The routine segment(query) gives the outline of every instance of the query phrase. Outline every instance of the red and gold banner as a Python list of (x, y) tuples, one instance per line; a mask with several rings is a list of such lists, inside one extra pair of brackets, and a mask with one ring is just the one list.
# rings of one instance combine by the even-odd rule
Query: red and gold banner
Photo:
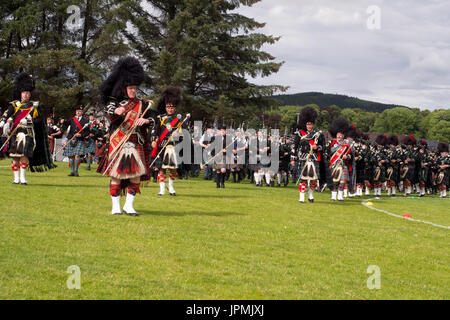
[(127, 115), (122, 123), (116, 130), (112, 135), (110, 139), (109, 150), (109, 160), (113, 157), (119, 148), (126, 142), (126, 138), (131, 131), (134, 127), (134, 124), (140, 116), (142, 107), (142, 102), (139, 100), (130, 100), (128, 105), (124, 106), (127, 111)]
[[(337, 160), (341, 159), (344, 154), (348, 154), (350, 151), (350, 146), (348, 145), (342, 145), (333, 155), (331, 158), (330, 163), (330, 167), (331, 167), (335, 164)], [(334, 145), (334, 144), (335, 143), (331, 144)]]
[(28, 115), (31, 111), (33, 107), (33, 103), (32, 102), (28, 102), (24, 107), (25, 108), (21, 109), (24, 104), (21, 104), (17, 110), (20, 110), (20, 112), (15, 119), (13, 126), (11, 130), (14, 130), (20, 122), (23, 119), (28, 116)]
[[(169, 132), (169, 131), (166, 126), (166, 128), (162, 133), (158, 140), (159, 142), (160, 145), (164, 139)], [(178, 118), (174, 118), (170, 124), (171, 128), (175, 128), (176, 125), (179, 119)], [(155, 158), (157, 154), (157, 149), (158, 149), (157, 147), (153, 149), (151, 155), (152, 158)]]

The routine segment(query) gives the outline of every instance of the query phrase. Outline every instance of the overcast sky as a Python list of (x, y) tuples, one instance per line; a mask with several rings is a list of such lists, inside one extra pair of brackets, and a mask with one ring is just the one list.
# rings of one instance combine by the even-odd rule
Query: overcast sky
[[(450, 1), (445, 0), (263, 0), (253, 6), (240, 8), (239, 12), (258, 21), (266, 23), (263, 33), (281, 37), (280, 41), (263, 49), (285, 63), (278, 73), (266, 78), (251, 80), (259, 84), (279, 84), (290, 86), (288, 93), (293, 93), (313, 91), (343, 94), (380, 102), (397, 104), (424, 109), (450, 108)], [(368, 8), (374, 5), (380, 9), (380, 29), (370, 30), (367, 25), (368, 19), (372, 27), (376, 26), (374, 11), (367, 13)]]

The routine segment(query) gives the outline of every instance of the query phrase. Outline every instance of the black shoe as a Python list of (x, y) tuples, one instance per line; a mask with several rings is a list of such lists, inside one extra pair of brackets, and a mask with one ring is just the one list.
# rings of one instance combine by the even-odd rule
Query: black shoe
[(19, 183), (22, 185), (27, 185), (27, 183)]
[(221, 184), (221, 188), (225, 188), (225, 185), (223, 184)]
[(138, 215), (137, 211), (136, 213), (128, 213), (124, 210), (123, 209), (123, 213), (128, 215), (131, 216), (137, 217)]
[(116, 213), (112, 213), (112, 215), (122, 215), (122, 213), (120, 212)]
[(314, 199), (308, 199), (309, 202), (314, 203)]
[(176, 196), (176, 193), (170, 193), (171, 196)]
[(15, 183), (17, 182), (12, 182), (12, 184), (17, 184), (15, 185), (21, 184), (19, 182)]
[(69, 176), (75, 176), (75, 174), (73, 172), (68, 175)]
[(88, 171), (91, 171), (91, 168), (89, 167), (85, 169)]

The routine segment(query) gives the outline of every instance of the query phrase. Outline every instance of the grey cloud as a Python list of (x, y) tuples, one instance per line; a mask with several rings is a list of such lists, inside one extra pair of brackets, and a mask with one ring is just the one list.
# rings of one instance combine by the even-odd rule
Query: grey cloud
[[(289, 93), (308, 91), (317, 91), (346, 94), (376, 101), (428, 108), (450, 106), (449, 74), (450, 70), (450, 39), (448, 13), (450, 9), (450, 2), (443, 0), (399, 0), (393, 1), (371, 0), (348, 0), (344, 1), (326, 0), (303, 1), (291, 0), (264, 0), (250, 8), (240, 8), (240, 12), (266, 24), (263, 32), (282, 37), (279, 43), (263, 48), (285, 63), (278, 73), (267, 78), (252, 80), (257, 83), (266, 84), (280, 83), (291, 87)], [(378, 5), (381, 10), (381, 30), (371, 31), (366, 28), (367, 15), (366, 10), (369, 5)]]

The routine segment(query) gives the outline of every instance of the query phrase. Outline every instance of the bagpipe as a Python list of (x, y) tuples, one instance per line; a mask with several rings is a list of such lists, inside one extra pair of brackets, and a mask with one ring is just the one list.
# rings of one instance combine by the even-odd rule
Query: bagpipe
[[(436, 178), (436, 184), (439, 185), (443, 183), (444, 178), (446, 174), (446, 170), (450, 170), (448, 168), (444, 169), (440, 168), (440, 165), (438, 164), (437, 163), (438, 171)], [(441, 165), (449, 164), (450, 166), (450, 156), (448, 155), (441, 161)]]
[[(313, 162), (309, 161), (312, 154), (314, 153), (313, 144), (310, 144), (310, 150), (305, 160), (305, 164), (301, 172), (298, 181), (297, 179), (297, 184), (298, 184), (300, 180), (306, 180), (308, 181), (317, 179), (317, 175), (315, 166)], [(319, 139), (321, 134), (322, 134), (322, 131), (318, 131), (314, 133), (312, 133), (312, 132), (306, 135), (301, 137), (301, 140), (314, 140), (314, 145), (317, 145)]]
[[(154, 159), (150, 165), (151, 168), (153, 165), (160, 156), (162, 152), (163, 151), (164, 151), (170, 141), (173, 134), (177, 130), (181, 130), (182, 125), (189, 119), (191, 115), (188, 113), (185, 118), (181, 120), (181, 115), (179, 114), (178, 113), (177, 117), (180, 121), (173, 127), (170, 125), (165, 125), (167, 129), (165, 129), (171, 131), (169, 138), (167, 138), (167, 141), (156, 156), (155, 155)], [(159, 115), (158, 118), (160, 120), (160, 124), (163, 125), (165, 120), (168, 117), (161, 118)], [(155, 150), (157, 150), (158, 146), (159, 145), (156, 145)]]
[(349, 153), (349, 152), (352, 148), (355, 142), (354, 140), (350, 145), (345, 145), (338, 149), (332, 156), (330, 160), (331, 168), (331, 175), (332, 179), (335, 184), (339, 182), (342, 175), (344, 169), (343, 166), (343, 160), (344, 162), (343, 156)]
[(400, 157), (402, 162), (401, 161), (400, 172), (400, 177), (403, 181), (407, 175), (409, 171), (409, 167), (407, 163), (406, 162), (407, 159), (410, 158), (409, 152), (406, 148), (406, 146), (402, 146), (401, 151)]
[(14, 130), (11, 132), (7, 139), (3, 144), (0, 149), (0, 151), (3, 150), (3, 149), (14, 135), (20, 126), (20, 124), (24, 118), (25, 120), (31, 112), (37, 108), (38, 104), (39, 103), (28, 102), (26, 107), (29, 107), (29, 110), (25, 110), (23, 111), (18, 115), (14, 124), (15, 126)]
[[(143, 119), (146, 114), (150, 109), (154, 102), (151, 99), (148, 103), (147, 107), (140, 116), (137, 111), (136, 117), (132, 124), (131, 124), (125, 120), (116, 130), (110, 138), (111, 139), (110, 144), (109, 160), (109, 164), (103, 174), (104, 175), (106, 174), (111, 166), (119, 156), (122, 150), (127, 143), (131, 136), (131, 135), (135, 133), (137, 127), (137, 123), (139, 119)], [(155, 126), (155, 120), (152, 118), (150, 118), (150, 127)], [(112, 145), (112, 140), (117, 143)], [(113, 138), (117, 136), (118, 139)]]

